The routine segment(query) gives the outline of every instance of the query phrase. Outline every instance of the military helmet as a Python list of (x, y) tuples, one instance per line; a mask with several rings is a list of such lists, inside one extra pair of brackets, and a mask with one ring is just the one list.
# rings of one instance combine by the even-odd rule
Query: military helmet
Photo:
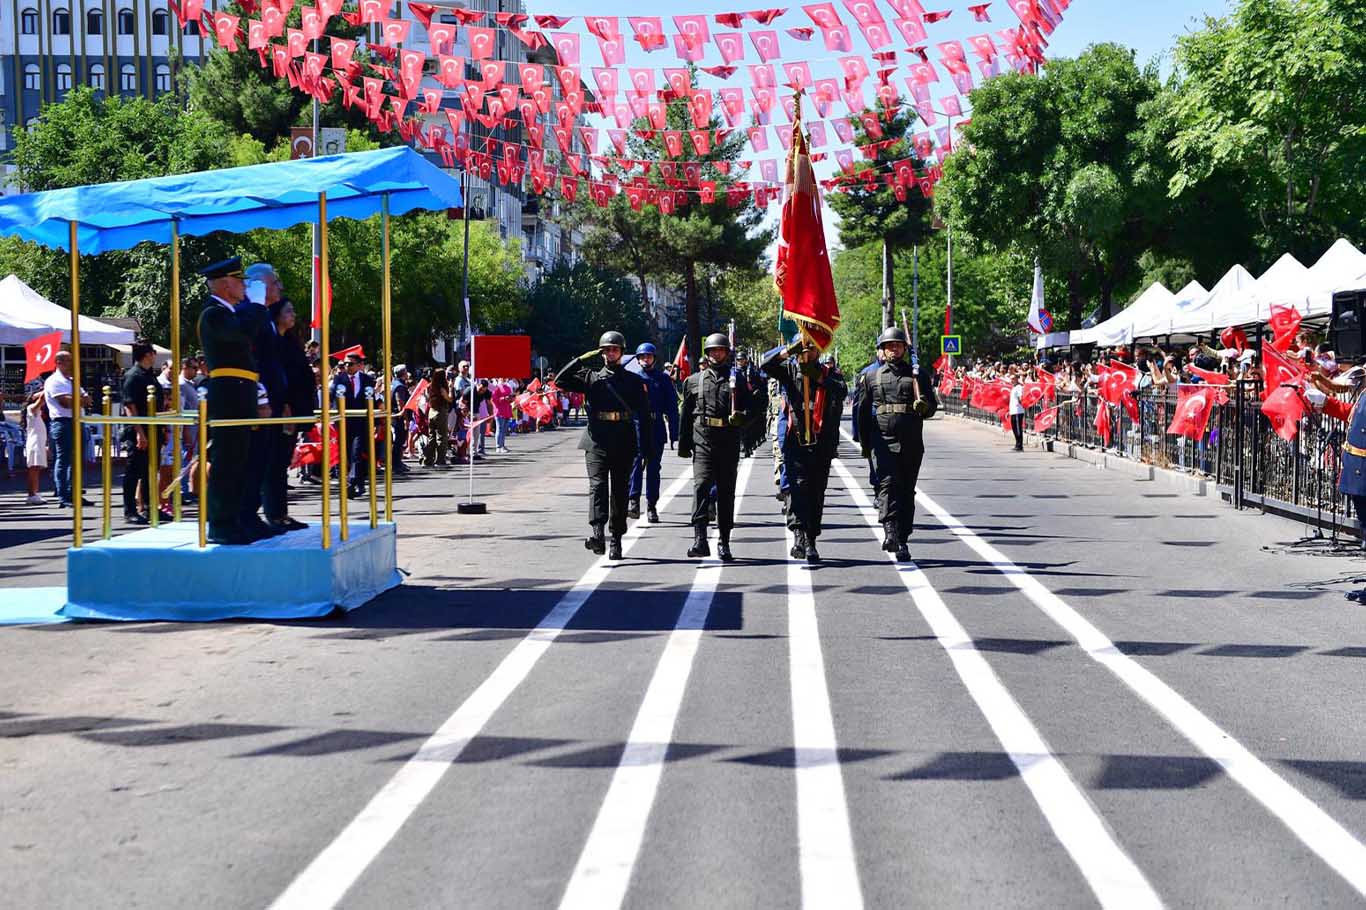
[(625, 349), (625, 338), (620, 332), (614, 331), (609, 331), (602, 334), (599, 341), (598, 348), (613, 346)]
[(891, 343), (909, 344), (905, 331), (897, 327), (889, 327), (883, 331), (877, 340), (877, 347), (881, 348), (884, 345)]
[(651, 355), (657, 355), (657, 349), (652, 343), (646, 342), (642, 342), (637, 348), (635, 352), (636, 356)]
[(704, 351), (710, 350), (716, 348), (721, 348), (730, 349), (730, 343), (728, 337), (723, 333), (711, 333), (705, 340), (703, 346)]

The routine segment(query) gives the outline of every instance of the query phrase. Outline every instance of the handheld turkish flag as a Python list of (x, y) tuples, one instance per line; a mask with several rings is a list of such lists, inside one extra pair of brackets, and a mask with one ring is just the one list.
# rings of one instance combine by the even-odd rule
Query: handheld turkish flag
[(1057, 388), (1056, 377), (1050, 372), (1038, 366), (1037, 371), (1037, 377), (1045, 392), (1045, 399), (1051, 401), (1056, 401), (1057, 395)]
[(412, 390), (407, 401), (401, 411), (412, 411), (416, 412), (419, 402), (426, 394), (429, 386), (428, 379), (423, 379)]
[(1227, 374), (1215, 371), (1207, 370), (1191, 365), (1186, 368), (1192, 375), (1197, 377), (1206, 383), (1213, 385), (1228, 385), (1231, 380)]
[(1037, 433), (1042, 433), (1054, 427), (1056, 423), (1058, 408), (1054, 407), (1046, 410), (1037, 415), (1034, 424), (1034, 431)]
[(1212, 387), (1199, 385), (1191, 386), (1179, 386), (1176, 413), (1167, 430), (1168, 435), (1178, 435), (1197, 440), (1203, 437), (1209, 418), (1214, 406), (1216, 393)]
[(1292, 306), (1277, 305), (1272, 307), (1268, 323), (1273, 333), (1272, 347), (1279, 351), (1287, 351), (1291, 345), (1302, 321), (1301, 314)]
[(35, 338), (25, 343), (26, 364), (25, 383), (41, 378), (42, 374), (54, 370), (57, 355), (62, 338), (62, 332), (58, 330)]
[(1282, 386), (1271, 391), (1261, 405), (1261, 411), (1268, 419), (1276, 433), (1288, 442), (1293, 441), (1299, 430), (1299, 423), (1305, 414), (1306, 410), (1300, 387), (1296, 386)]
[(1109, 405), (1103, 400), (1098, 402), (1098, 411), (1094, 422), (1094, 426), (1103, 441), (1104, 445), (1109, 446), (1111, 437), (1111, 419), (1109, 413)]
[(362, 345), (357, 344), (350, 347), (339, 350), (332, 353), (331, 357), (338, 360), (343, 360), (348, 356), (353, 353), (364, 359), (364, 353)]
[(1264, 341), (1262, 353), (1265, 382), (1263, 396), (1264, 401), (1275, 390), (1284, 385), (1300, 385), (1304, 380), (1304, 370), (1300, 365), (1286, 357), (1269, 343)]
[(1108, 394), (1107, 398), (1111, 403), (1122, 405), (1132, 421), (1139, 422), (1139, 410), (1135, 396), (1137, 388), (1139, 374), (1137, 368), (1119, 361), (1111, 361), (1110, 368), (1105, 377), (1105, 384)]
[(1024, 382), (1021, 398), (1021, 402), (1024, 407), (1030, 408), (1040, 403), (1044, 398), (1045, 393), (1042, 384), (1038, 382)]
[(686, 380), (691, 373), (691, 368), (687, 348), (687, 340), (686, 336), (681, 342), (674, 361), (678, 377), (679, 382)]
[(788, 162), (784, 203), (781, 215), (775, 270), (775, 283), (782, 296), (782, 311), (784, 316), (793, 320), (821, 351), (828, 348), (840, 319), (821, 215), (821, 201), (800, 116), (801, 91), (797, 91), (794, 107), (797, 114), (792, 125), (791, 153)]

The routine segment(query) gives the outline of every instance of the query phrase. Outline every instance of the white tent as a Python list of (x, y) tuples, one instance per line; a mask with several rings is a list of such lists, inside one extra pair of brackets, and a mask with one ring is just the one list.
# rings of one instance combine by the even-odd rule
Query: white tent
[(1162, 283), (1154, 282), (1127, 307), (1119, 313), (1091, 328), (1072, 333), (1072, 343), (1077, 344), (1095, 343), (1103, 347), (1131, 344), (1136, 336), (1135, 328), (1168, 313), (1176, 298)]
[(1303, 294), (1309, 270), (1292, 255), (1287, 252), (1271, 266), (1246, 292), (1226, 298), (1222, 307), (1213, 313), (1213, 328), (1219, 329), (1225, 327), (1265, 321), (1270, 317), (1272, 306), (1296, 306), (1304, 313)]
[(1235, 265), (1227, 272), (1207, 295), (1190, 301), (1183, 306), (1183, 301), (1179, 300), (1171, 318), (1168, 331), (1155, 334), (1187, 335), (1204, 334), (1221, 327), (1216, 321), (1216, 314), (1231, 311), (1255, 282), (1254, 278), (1242, 265)]
[[(63, 341), (70, 343), (71, 314), (69, 310), (47, 300), (28, 286), (13, 273), (0, 281), (0, 344), (20, 344), (60, 329)], [(131, 344), (135, 334), (130, 330), (111, 325), (86, 316), (80, 316), (81, 344)]]
[(1331, 314), (1333, 292), (1366, 288), (1366, 254), (1360, 251), (1344, 238), (1339, 238), (1308, 272), (1302, 291), (1303, 295), (1302, 311), (1311, 316)]
[(1173, 295), (1164, 308), (1153, 311), (1146, 319), (1136, 322), (1133, 328), (1133, 336), (1137, 338), (1155, 337), (1171, 333), (1174, 316), (1205, 300), (1211, 294), (1199, 282), (1193, 280)]

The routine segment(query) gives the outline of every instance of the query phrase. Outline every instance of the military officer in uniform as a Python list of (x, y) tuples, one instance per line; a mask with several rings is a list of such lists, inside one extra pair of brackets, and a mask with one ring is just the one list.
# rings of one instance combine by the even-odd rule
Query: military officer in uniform
[[(555, 383), (560, 389), (584, 394), (588, 420), (578, 447), (584, 450), (589, 483), (589, 515), (592, 534), (585, 542), (586, 548), (600, 555), (606, 551), (611, 560), (622, 559), (621, 538), (626, 529), (628, 492), (631, 472), (639, 447), (647, 452), (654, 451), (654, 424), (647, 391), (638, 376), (629, 372), (623, 363), (624, 335), (609, 330), (601, 336), (598, 348), (583, 355), (563, 368), (556, 376)], [(594, 369), (588, 363), (601, 355), (603, 362), (602, 368)], [(610, 548), (603, 535), (606, 528), (610, 533)]]
[(745, 427), (750, 418), (753, 395), (749, 385), (731, 364), (729, 340), (725, 334), (713, 333), (706, 338), (703, 346), (708, 365), (685, 381), (680, 419), (679, 456), (693, 459), (694, 473), (693, 545), (687, 553), (691, 558), (711, 555), (707, 537), (710, 506), (714, 504), (719, 535), (718, 556), (723, 562), (731, 562), (730, 537), (734, 520), (734, 503), (738, 466)]
[[(1333, 439), (1341, 439), (1340, 448), (1341, 466), (1337, 489), (1350, 500), (1359, 525), (1363, 533), (1362, 546), (1366, 550), (1366, 408), (1363, 387), (1366, 382), (1366, 370), (1358, 366), (1333, 378), (1326, 375), (1321, 361), (1319, 370), (1309, 374), (1312, 387), (1306, 391), (1305, 398), (1325, 416), (1348, 424), (1344, 439), (1340, 432), (1333, 434)], [(1366, 589), (1348, 593), (1346, 598), (1366, 604)], [(1332, 396), (1345, 393), (1351, 394), (1355, 400), (1348, 401)]]
[(838, 449), (840, 427), (847, 386), (837, 369), (820, 362), (818, 348), (808, 340), (798, 336), (789, 347), (774, 349), (766, 355), (761, 365), (762, 373), (777, 380), (785, 398), (786, 429), (782, 439), (783, 466), (788, 488), (787, 526), (793, 531), (794, 544), (790, 551), (793, 558), (805, 558), (810, 566), (822, 563), (816, 542), (822, 529), (824, 499), (831, 463)]
[(913, 530), (916, 485), (924, 453), (923, 422), (934, 414), (938, 406), (932, 372), (916, 362), (907, 360), (908, 340), (903, 329), (893, 327), (885, 330), (878, 339), (880, 367), (860, 373), (854, 423), (864, 457), (871, 460), (877, 483), (876, 502), (884, 533), (883, 549), (902, 561), (910, 560), (907, 541)]
[(646, 389), (654, 421), (653, 436), (653, 447), (648, 449), (641, 445), (631, 471), (628, 518), (640, 518), (640, 496), (643, 491), (646, 497), (648, 521), (653, 524), (660, 521), (656, 505), (660, 494), (660, 472), (664, 448), (667, 442), (678, 439), (678, 397), (672, 380), (664, 371), (658, 361), (656, 348), (652, 343), (644, 342), (637, 347), (634, 360), (627, 368), (640, 378)]
[[(253, 335), (238, 317), (236, 310), (245, 295), (240, 259), (234, 257), (199, 270), (209, 283), (210, 297), (197, 322), (198, 335), (208, 373), (207, 408), (209, 419), (246, 419), (269, 416), (269, 405), (260, 406), (258, 396), (259, 377), (253, 354)], [(241, 527), (239, 519), (247, 482), (251, 427), (221, 427), (212, 429), (208, 455), (210, 470), (205, 503), (209, 542), (243, 546), (261, 538), (253, 529)]]

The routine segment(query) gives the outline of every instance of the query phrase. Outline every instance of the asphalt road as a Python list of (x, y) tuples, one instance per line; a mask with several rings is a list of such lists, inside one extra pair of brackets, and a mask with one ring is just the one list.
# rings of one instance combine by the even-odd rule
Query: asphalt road
[[(1366, 906), (1366, 637), (1363, 610), (1340, 597), (1362, 563), (1286, 547), (1304, 528), (1038, 452), (1015, 454), (999, 431), (947, 419), (932, 422), (912, 551), (917, 564), (895, 567), (877, 547), (865, 469), (849, 448), (829, 487), (823, 567), (812, 571), (789, 560), (767, 457), (746, 462), (734, 565), (686, 559), (691, 488), (684, 463), (668, 455), (663, 525), (634, 527), (625, 561), (610, 568), (586, 551), (583, 463), (569, 431), (513, 440), (514, 453), (481, 467), (480, 490), (494, 511), (484, 518), (454, 514), (464, 475), (431, 474), (400, 484), (400, 558), (408, 583), (351, 615), (319, 622), (25, 626), (0, 630), (0, 906), (20, 908), (161, 907), (533, 908), (810, 907)], [(47, 581), (50, 539), (4, 551), (27, 559), (20, 585)]]

